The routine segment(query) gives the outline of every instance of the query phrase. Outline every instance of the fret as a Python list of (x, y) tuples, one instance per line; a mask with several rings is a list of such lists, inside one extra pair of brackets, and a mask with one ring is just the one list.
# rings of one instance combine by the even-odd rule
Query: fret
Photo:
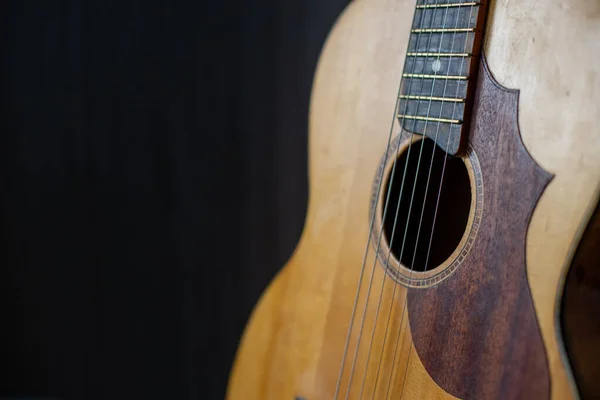
[(451, 80), (466, 80), (469, 78), (466, 76), (459, 76), (439, 75), (417, 74), (409, 73), (405, 73), (404, 72), (403, 77), (409, 78), (430, 79)]
[(469, 118), (468, 100), (473, 94), (473, 88), (470, 80), (472, 69), (477, 67), (483, 30), (486, 5), (484, 2), (469, 0), (417, 0), (414, 22), (411, 27), (400, 94), (396, 112), (403, 128), (407, 131), (435, 138), (437, 144), (452, 155), (460, 151), (459, 144), (464, 143), (461, 138), (467, 135)]
[[(436, 4), (445, 4), (449, 2), (449, 0), (418, 0), (416, 1), (417, 5)], [(455, 0), (454, 3), (467, 4), (472, 1), (474, 0)]]
[(409, 57), (406, 61), (405, 71), (415, 74), (438, 75), (446, 75), (469, 76), (470, 70), (470, 64), (466, 58), (458, 57)]
[(435, 122), (440, 122), (452, 124), (462, 124), (462, 120), (452, 119), (439, 118), (429, 117), (417, 116), (398, 114), (398, 118), (403, 119), (407, 119), (424, 121)]
[(422, 53), (443, 51), (453, 53), (461, 53), (468, 49), (472, 48), (475, 36), (475, 32), (456, 32), (452, 33), (438, 32), (432, 32), (430, 33), (414, 33), (410, 35), (408, 49), (409, 52), (418, 52)]
[(475, 28), (431, 28), (427, 29), (412, 29), (411, 32), (414, 33), (447, 33), (468, 32), (475, 32)]
[(400, 104), (398, 109), (400, 114), (417, 118), (436, 118), (448, 120), (447, 121), (456, 120), (463, 117), (465, 104), (464, 102), (456, 102), (434, 101), (421, 100), (401, 99)]
[(417, 100), (439, 101), (444, 102), (463, 102), (466, 100), (462, 98), (440, 97), (425, 96), (407, 95), (400, 95), (400, 99)]
[(401, 95), (420, 96), (442, 97), (463, 98), (467, 98), (467, 92), (468, 82), (465, 80), (452, 80), (444, 79), (440, 77), (436, 77), (436, 79), (429, 79), (417, 78), (405, 79), (402, 85)]
[(412, 29), (429, 29), (460, 28), (476, 28), (477, 22), (477, 18), (479, 6), (475, 7), (469, 7), (449, 8), (439, 9), (435, 8), (431, 9), (416, 9), (415, 14), (415, 18), (413, 24)]
[(428, 9), (441, 8), (462, 7), (478, 6), (482, 4), (478, 2), (453, 2), (455, 3), (437, 4), (421, 4), (417, 5), (416, 9)]
[(409, 52), (406, 56), (413, 57), (469, 57), (472, 55), (469, 53), (425, 53)]

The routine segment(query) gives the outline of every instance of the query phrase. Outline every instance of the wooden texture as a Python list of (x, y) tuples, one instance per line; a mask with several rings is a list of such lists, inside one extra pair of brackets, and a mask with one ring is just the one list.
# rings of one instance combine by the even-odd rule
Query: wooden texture
[(539, 198), (551, 177), (536, 164), (522, 144), (517, 121), (518, 92), (503, 89), (494, 82), (484, 61), (480, 71), (470, 139), (472, 147), (479, 159), (483, 178), (483, 211), (480, 229), (472, 248), (452, 277), (431, 288), (408, 290), (408, 307), (411, 331), (417, 353), (429, 374), (445, 390), (457, 397), (467, 399), (549, 399), (550, 380), (545, 352), (527, 280), (525, 260), (525, 240), (530, 218)]
[(595, 399), (600, 398), (600, 337), (600, 274), (600, 204), (599, 202), (576, 250), (574, 259), (566, 281), (562, 304), (562, 330), (572, 367), (582, 399)]
[[(308, 400), (333, 399), (369, 231), (369, 208), (372, 182), (379, 163), (387, 147), (390, 127), (395, 119), (395, 106), (415, 1), (393, 0), (357, 0), (348, 7), (328, 37), (315, 78), (310, 117), (309, 158), (310, 194), (305, 229), (294, 255), (263, 295), (246, 328), (230, 378), (228, 399), (286, 400), (301, 396)], [(598, 136), (600, 93), (600, 3), (586, 0), (574, 0), (567, 3), (560, 0), (511, 2), (506, 0), (491, 2), (484, 48), (492, 74), (503, 86), (519, 89), (519, 125), (524, 145), (537, 163), (555, 176), (540, 199), (528, 226), (525, 248), (527, 275), (548, 361), (552, 399), (568, 400), (574, 398), (568, 369), (557, 330), (557, 292), (569, 265), (573, 240), (585, 220), (600, 179), (600, 141)], [(405, 306), (406, 288), (391, 283), (380, 266), (373, 269), (374, 251), (369, 251), (357, 309), (341, 383), (341, 400), (350, 382), (350, 399), (358, 399), (363, 385), (363, 398), (384, 398), (388, 386), (390, 399), (454, 399), (430, 377), (414, 348)], [(362, 313), (367, 298), (368, 306), (352, 382), (348, 379), (355, 352)], [(388, 341), (383, 343), (386, 324)], [(374, 322), (379, 307), (379, 322)]]
[(402, 126), (405, 130), (430, 137), (444, 150), (453, 155), (466, 148), (469, 125), (469, 109), (472, 102), (477, 75), (477, 71), (487, 8), (487, 2), (453, 1), (425, 1), (419, 0), (416, 5), (415, 14), (409, 39), (406, 60), (403, 73), (404, 81), (402, 86), (398, 112)]

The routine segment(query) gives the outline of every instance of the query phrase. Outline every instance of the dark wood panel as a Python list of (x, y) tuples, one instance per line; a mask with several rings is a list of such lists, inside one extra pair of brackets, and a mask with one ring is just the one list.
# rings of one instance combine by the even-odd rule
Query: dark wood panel
[(581, 239), (568, 274), (562, 301), (562, 312), (561, 316), (562, 328), (565, 345), (579, 391), (582, 400), (595, 399), (600, 398), (600, 252), (600, 205), (599, 203)]
[(479, 231), (470, 253), (450, 278), (429, 289), (410, 289), (408, 296), (409, 320), (416, 350), (427, 371), (444, 390), (461, 399), (549, 399), (551, 384), (545, 352), (526, 275), (525, 254), (526, 234), (531, 215), (543, 190), (552, 177), (534, 162), (522, 144), (517, 122), (517, 106), (518, 92), (505, 90), (495, 83), (483, 61), (479, 75), (478, 90), (475, 100), (470, 142), (479, 159), (483, 178), (483, 214)]

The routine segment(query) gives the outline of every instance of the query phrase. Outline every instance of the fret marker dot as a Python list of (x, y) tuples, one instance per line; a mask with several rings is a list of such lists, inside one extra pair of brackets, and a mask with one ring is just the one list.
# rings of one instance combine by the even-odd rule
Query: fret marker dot
[(441, 63), (439, 59), (435, 59), (432, 64), (432, 68), (433, 72), (439, 72), (439, 71), (441, 68)]

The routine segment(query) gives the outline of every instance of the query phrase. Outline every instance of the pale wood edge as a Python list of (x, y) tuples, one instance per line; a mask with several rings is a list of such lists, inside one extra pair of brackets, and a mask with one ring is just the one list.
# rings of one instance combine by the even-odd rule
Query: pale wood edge
[(309, 124), (307, 134), (307, 147), (309, 150), (307, 157), (307, 166), (306, 170), (308, 183), (306, 208), (301, 231), (297, 242), (288, 259), (267, 284), (254, 305), (247, 319), (238, 342), (237, 347), (231, 367), (230, 367), (225, 396), (226, 400), (232, 399), (232, 392), (235, 388), (235, 382), (240, 379), (238, 371), (241, 356), (246, 350), (244, 345), (248, 338), (248, 334), (253, 327), (262, 308), (261, 305), (265, 304), (279, 282), (285, 278), (282, 276), (288, 272), (301, 250), (307, 238), (307, 227), (310, 222), (311, 218), (314, 200), (312, 195), (311, 184), (311, 157), (310, 153), (312, 137), (311, 121), (314, 105), (313, 106), (314, 87), (319, 75), (320, 67), (323, 62), (323, 54), (329, 43), (336, 32), (337, 27), (339, 30), (340, 23), (355, 5), (358, 0), (351, 0), (333, 21), (329, 30), (323, 41), (316, 64), (313, 71), (313, 76), (311, 80), (311, 91), (307, 116)]

